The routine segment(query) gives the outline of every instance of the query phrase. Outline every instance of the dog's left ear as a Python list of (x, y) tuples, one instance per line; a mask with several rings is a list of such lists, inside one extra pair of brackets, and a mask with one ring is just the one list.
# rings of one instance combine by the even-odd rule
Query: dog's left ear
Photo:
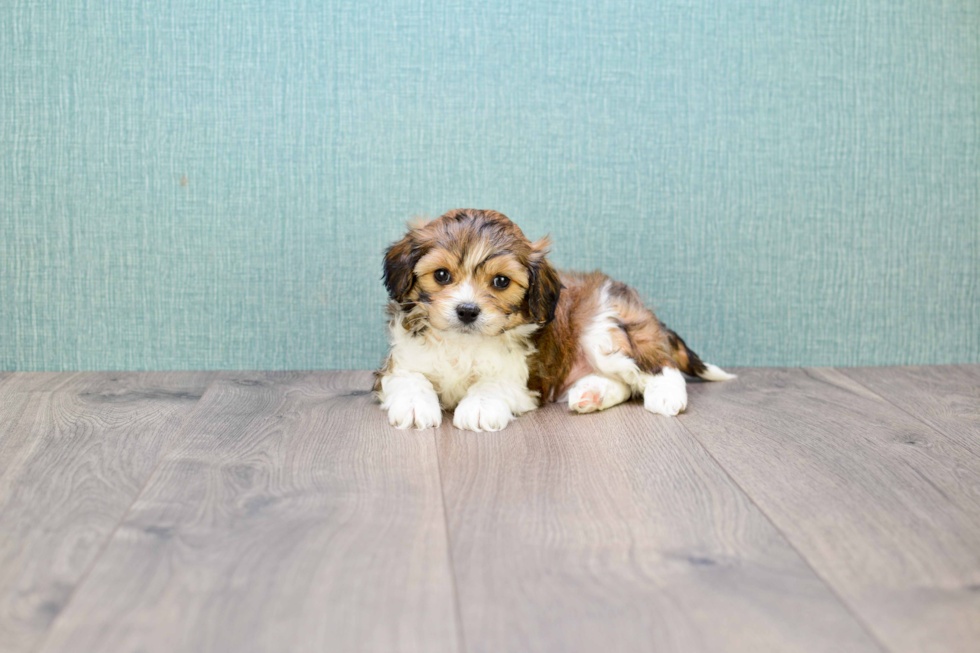
[(415, 235), (416, 230), (413, 226), (403, 238), (390, 246), (386, 251), (383, 266), (383, 281), (391, 299), (400, 303), (405, 301), (415, 282), (414, 267), (421, 257), (422, 253), (416, 242)]
[(550, 323), (554, 318), (562, 287), (559, 275), (546, 259), (550, 245), (550, 240), (547, 236), (531, 244), (532, 252), (528, 265), (529, 273), (529, 285), (527, 297), (528, 312), (532, 321), (541, 324)]

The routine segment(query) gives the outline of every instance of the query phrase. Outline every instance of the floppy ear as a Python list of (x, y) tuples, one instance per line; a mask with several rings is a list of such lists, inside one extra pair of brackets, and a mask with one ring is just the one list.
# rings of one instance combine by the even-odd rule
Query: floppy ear
[(386, 250), (383, 267), (383, 280), (391, 299), (400, 303), (405, 301), (415, 282), (414, 269), (415, 265), (421, 257), (421, 251), (414, 240), (415, 230), (411, 229), (402, 239), (393, 244)]
[(529, 315), (532, 321), (541, 324), (546, 324), (554, 319), (556, 309), (562, 287), (559, 275), (546, 259), (550, 242), (549, 238), (545, 237), (532, 244), (532, 252), (529, 263), (529, 285), (527, 298)]

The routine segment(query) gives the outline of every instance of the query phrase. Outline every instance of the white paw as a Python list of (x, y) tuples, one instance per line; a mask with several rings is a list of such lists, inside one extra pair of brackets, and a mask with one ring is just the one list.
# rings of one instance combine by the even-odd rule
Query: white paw
[(455, 409), (453, 424), (459, 429), (475, 431), (497, 431), (506, 427), (513, 420), (513, 415), (509, 406), (504, 400), (488, 395), (473, 395), (463, 399)]
[(570, 410), (580, 413), (588, 413), (605, 409), (622, 402), (629, 398), (629, 390), (624, 384), (598, 375), (588, 375), (578, 380), (568, 391), (568, 403)]
[(399, 429), (405, 429), (409, 428), (422, 429), (437, 427), (442, 423), (442, 410), (434, 393), (414, 392), (403, 392), (389, 397), (383, 406), (388, 412), (389, 423)]
[(650, 412), (667, 416), (674, 416), (686, 409), (687, 405), (687, 394), (685, 380), (678, 370), (671, 368), (664, 368), (662, 373), (651, 377), (648, 381), (644, 390), (644, 408)]

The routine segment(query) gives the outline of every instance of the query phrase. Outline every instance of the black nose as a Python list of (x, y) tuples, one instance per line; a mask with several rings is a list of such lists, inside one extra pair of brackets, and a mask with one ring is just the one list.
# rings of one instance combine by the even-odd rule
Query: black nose
[(465, 324), (470, 324), (476, 320), (480, 313), (480, 309), (477, 305), (470, 303), (458, 305), (456, 311), (460, 321)]

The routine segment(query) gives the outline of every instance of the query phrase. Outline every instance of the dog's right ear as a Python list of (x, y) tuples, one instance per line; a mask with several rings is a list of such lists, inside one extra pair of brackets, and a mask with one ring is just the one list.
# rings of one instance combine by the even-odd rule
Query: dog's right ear
[(383, 268), (383, 280), (390, 298), (395, 301), (401, 303), (405, 301), (415, 282), (414, 268), (422, 254), (421, 249), (418, 245), (415, 238), (415, 228), (411, 228), (407, 234), (400, 240), (388, 247), (385, 254)]
[(547, 324), (553, 320), (563, 286), (558, 272), (550, 264), (546, 258), (550, 244), (550, 240), (547, 236), (531, 244), (532, 252), (529, 263), (529, 286), (527, 296), (527, 305), (529, 314), (532, 321), (541, 324)]

